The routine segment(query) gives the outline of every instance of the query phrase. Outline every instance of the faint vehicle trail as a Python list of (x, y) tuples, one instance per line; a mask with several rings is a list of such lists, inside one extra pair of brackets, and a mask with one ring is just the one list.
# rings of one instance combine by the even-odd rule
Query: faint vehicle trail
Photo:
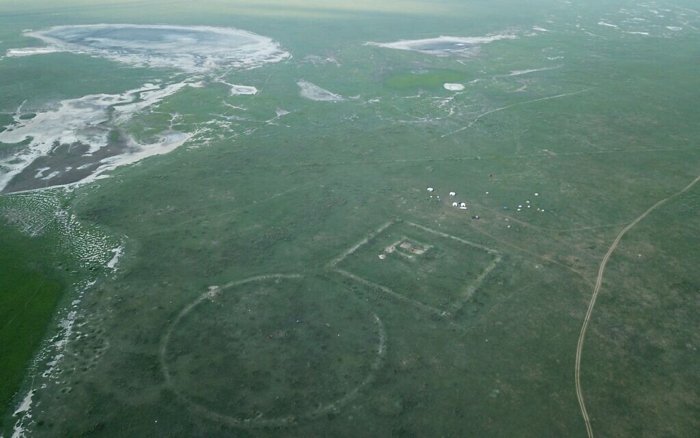
[(467, 125), (454, 131), (442, 135), (441, 138), (448, 137), (468, 129), (471, 127), (483, 118), (491, 114), (518, 106), (533, 103), (555, 99), (576, 95), (590, 91), (593, 88), (589, 88), (573, 92), (560, 94), (516, 103), (491, 110), (481, 114), (474, 119)]
[(624, 228), (619, 233), (609, 248), (602, 261), (599, 267), (596, 283), (593, 292), (581, 329), (577, 344), (575, 366), (575, 379), (576, 393), (581, 412), (586, 428), (588, 437), (593, 438), (593, 432), (582, 392), (580, 379), (581, 361), (582, 351), (586, 333), (597, 297), (601, 288), (605, 269), (608, 261), (620, 242), (623, 236), (652, 212), (670, 200), (682, 194), (690, 189), (700, 180), (700, 175), (689, 184), (681, 190), (657, 202)]

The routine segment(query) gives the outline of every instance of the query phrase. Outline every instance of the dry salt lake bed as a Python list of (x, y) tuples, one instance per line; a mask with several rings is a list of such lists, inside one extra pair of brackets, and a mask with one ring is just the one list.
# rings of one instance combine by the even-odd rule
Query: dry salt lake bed
[(700, 428), (699, 312), (700, 168), (697, 49), (700, 45), (700, 8), (691, 1), (395, 1), (207, 1), (101, 2), (34, 0), (0, 7), (0, 436), (693, 436)]

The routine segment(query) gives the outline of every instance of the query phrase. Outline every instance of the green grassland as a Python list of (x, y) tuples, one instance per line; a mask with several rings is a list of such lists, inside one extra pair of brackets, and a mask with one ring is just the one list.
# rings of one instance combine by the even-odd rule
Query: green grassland
[(422, 90), (420, 89), (430, 90), (441, 89), (444, 83), (465, 82), (466, 78), (464, 72), (444, 70), (439, 70), (435, 71), (418, 71), (407, 73), (398, 73), (391, 76), (386, 79), (385, 83), (388, 87), (399, 90)]
[[(110, 256), (108, 249), (116, 244), (95, 225), (81, 223), (74, 216), (67, 215), (64, 207), (71, 197), (58, 194), (39, 194), (3, 197), (0, 207), (2, 218), (0, 240), (2, 251), (0, 255), (0, 298), (2, 305), (0, 338), (2, 342), (2, 402), (6, 411), (2, 418), (4, 430), (9, 430), (17, 418), (11, 416), (29, 391), (36, 389), (36, 380), (49, 369), (56, 358), (66, 353), (65, 349), (58, 349), (52, 344), (62, 340), (66, 330), (65, 323), (71, 312), (76, 310), (76, 299), (82, 292), (86, 284), (107, 273), (104, 265)], [(99, 351), (99, 344), (95, 350), (94, 339), (88, 345), (92, 351)]]
[[(602, 258), (620, 231), (656, 202), (679, 191), (698, 175), (697, 70), (698, 33), (649, 39), (596, 28), (602, 13), (613, 13), (625, 4), (589, 3), (569, 9), (544, 1), (528, 7), (501, 2), (507, 13), (481, 2), (457, 6), (453, 16), (344, 10), (292, 8), (297, 15), (266, 15), (251, 6), (222, 12), (218, 1), (193, 10), (176, 1), (160, 18), (171, 23), (230, 25), (273, 37), (295, 56), (291, 61), (227, 74), (226, 81), (258, 87), (257, 96), (231, 96), (221, 83), (183, 90), (121, 128), (145, 142), (169, 126), (171, 114), (178, 114), (176, 129), (200, 134), (181, 149), (112, 172), (112, 177), (61, 195), (62, 207), (84, 225), (75, 233), (105, 236), (99, 258), (77, 270), (74, 278), (99, 278), (79, 304), (81, 335), (72, 337), (57, 379), (42, 379), (28, 426), (33, 436), (586, 436), (574, 386), (574, 362), (578, 337)], [(583, 352), (582, 385), (593, 428), (599, 436), (691, 436), (698, 429), (697, 334), (698, 190), (697, 186), (659, 208), (626, 235), (608, 265)], [(27, 98), (33, 111), (48, 101), (93, 93), (122, 92), (167, 74), (71, 55), (0, 60), (1, 111), (11, 111)], [(540, 25), (552, 13), (552, 32), (485, 45), (477, 58), (464, 61), (364, 46), (363, 42), (443, 35), (484, 35), (511, 27)], [(21, 28), (80, 22), (145, 22), (148, 11), (125, 2), (110, 9), (38, 10), (2, 30), (3, 47), (15, 47)], [(47, 308), (33, 320), (45, 329), (51, 317), (49, 299), (62, 283), (50, 275), (40, 249), (1, 253), (0, 272), (19, 265), (16, 276), (38, 271), (49, 277), (12, 283), (27, 291), (45, 283)], [(313, 102), (300, 97), (296, 81), (304, 79), (348, 98), (341, 102)], [(31, 216), (33, 195), (2, 195), (0, 210)], [(116, 272), (102, 269), (112, 247), (123, 241), (127, 250)], [(304, 280), (226, 284), (269, 274), (300, 275)], [(422, 254), (383, 252), (397, 240), (428, 249)], [(304, 63), (305, 55), (333, 56), (341, 65)], [(474, 81), (463, 94), (442, 90), (442, 83)], [(285, 419), (271, 428), (247, 424), (245, 418)], [(600, 37), (587, 36), (573, 27), (578, 14)], [(28, 70), (41, 72), (31, 93), (20, 79)], [(450, 190), (470, 205), (466, 212), (453, 207)], [(511, 72), (544, 66), (550, 70), (510, 77)], [(91, 79), (81, 87), (69, 79), (87, 71)], [(16, 399), (9, 405), (3, 426), (9, 432)], [(81, 246), (60, 244), (58, 253), (75, 254)], [(13, 353), (13, 361), (26, 361), (31, 348)], [(206, 299), (213, 285), (223, 290)], [(61, 242), (73, 241), (57, 229)], [(278, 108), (290, 113), (275, 120)]]
[(30, 360), (46, 333), (65, 288), (65, 284), (60, 274), (56, 272), (55, 262), (52, 258), (46, 257), (45, 248), (42, 244), (10, 228), (4, 227), (0, 237), (0, 310), (0, 364), (0, 406), (7, 406), (17, 391), (28, 367)]

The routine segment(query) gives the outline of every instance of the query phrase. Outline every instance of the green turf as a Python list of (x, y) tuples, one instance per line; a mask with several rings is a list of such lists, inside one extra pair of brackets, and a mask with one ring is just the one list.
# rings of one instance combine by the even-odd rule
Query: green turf
[(8, 227), (3, 227), (0, 236), (0, 319), (0, 364), (0, 407), (4, 411), (17, 392), (26, 373), (32, 356), (43, 338), (52, 319), (57, 305), (65, 289), (65, 284), (56, 273), (50, 259), (46, 258), (42, 246)]

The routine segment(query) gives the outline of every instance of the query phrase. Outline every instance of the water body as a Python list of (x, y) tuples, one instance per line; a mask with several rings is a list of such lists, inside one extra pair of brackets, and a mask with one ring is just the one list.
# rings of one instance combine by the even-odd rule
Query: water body
[[(13, 192), (91, 182), (118, 167), (136, 162), (144, 158), (169, 152), (186, 142), (193, 134), (170, 129), (162, 131), (153, 142), (145, 144), (130, 137), (120, 128), (136, 115), (154, 111), (165, 98), (188, 86), (201, 87), (201, 74), (220, 75), (221, 71), (250, 69), (287, 59), (291, 55), (269, 38), (237, 29), (200, 26), (136, 25), (126, 24), (98, 24), (74, 26), (57, 26), (43, 31), (26, 31), (24, 35), (42, 40), (48, 46), (25, 49), (9, 49), (6, 54), (10, 58), (66, 52), (103, 58), (136, 67), (161, 68), (181, 70), (190, 75), (198, 74), (197, 81), (187, 79), (165, 85), (151, 84), (116, 95), (90, 95), (58, 102), (58, 108), (39, 112), (32, 119), (26, 119), (21, 107), (13, 114), (14, 121), (0, 133), (0, 143), (11, 145), (28, 142), (19, 152), (0, 160), (0, 192)], [(258, 90), (252, 86), (231, 85), (231, 95), (255, 95)], [(38, 169), (49, 170), (48, 177), (36, 173)]]
[(517, 36), (510, 34), (497, 34), (497, 35), (478, 37), (466, 37), (444, 36), (433, 38), (410, 40), (401, 40), (393, 42), (384, 43), (374, 42), (368, 42), (367, 45), (399, 50), (413, 51), (436, 56), (457, 56), (468, 57), (475, 56), (482, 45), (502, 40), (515, 39)]
[(132, 65), (183, 70), (192, 73), (200, 73), (223, 67), (246, 68), (254, 68), (266, 63), (280, 61), (289, 57), (289, 53), (281, 49), (280, 45), (269, 38), (239, 29), (197, 26), (139, 25), (129, 24), (97, 24), (74, 26), (57, 26), (46, 30), (25, 32), (26, 36), (37, 38), (46, 43), (48, 47), (40, 47), (32, 49), (9, 49), (6, 56), (25, 56), (61, 52), (69, 52), (101, 57)]

